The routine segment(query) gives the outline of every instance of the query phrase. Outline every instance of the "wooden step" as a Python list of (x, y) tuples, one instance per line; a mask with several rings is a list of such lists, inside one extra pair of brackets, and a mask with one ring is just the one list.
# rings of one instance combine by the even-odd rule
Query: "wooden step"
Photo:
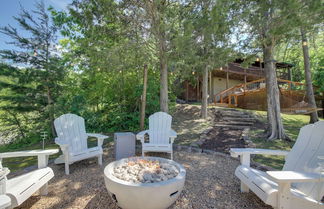
[(243, 121), (250, 122), (254, 122), (257, 120), (254, 118), (243, 118), (229, 117), (224, 117), (221, 119), (229, 121)]
[(225, 117), (240, 118), (253, 118), (249, 115), (245, 114), (234, 114), (226, 113), (222, 113), (222, 116)]
[(222, 107), (228, 107), (228, 103), (216, 103), (215, 106)]
[(221, 124), (217, 124), (213, 126), (216, 127), (221, 127), (225, 128), (238, 129), (243, 129), (250, 128), (250, 126), (245, 126), (231, 125)]
[(217, 124), (232, 125), (247, 126), (251, 126), (255, 123), (251, 122), (248, 122), (236, 121), (219, 121), (221, 122), (217, 122)]

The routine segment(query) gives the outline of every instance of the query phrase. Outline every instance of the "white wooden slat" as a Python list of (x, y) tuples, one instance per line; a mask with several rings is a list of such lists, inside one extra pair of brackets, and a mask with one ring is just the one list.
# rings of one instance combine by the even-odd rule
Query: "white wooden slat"
[(150, 143), (155, 144), (169, 144), (169, 136), (171, 128), (172, 117), (166, 113), (162, 112), (157, 112), (149, 117), (149, 127)]
[(42, 187), (51, 179), (55, 176), (52, 169), (48, 167), (45, 167), (47, 168), (38, 169), (22, 175), (15, 177), (11, 179), (7, 180), (7, 189), (6, 194), (12, 197), (12, 205), (13, 207), (17, 206), (21, 204), (33, 194)]
[[(319, 173), (321, 168), (320, 168), (318, 156), (324, 156), (324, 132), (323, 134), (324, 126), (324, 121), (320, 121), (312, 125), (308, 125), (302, 128), (297, 141), (287, 158), (284, 170), (298, 171), (302, 172)], [(293, 184), (294, 187), (314, 199), (324, 196), (324, 183), (297, 183)]]
[(299, 134), (293, 147), (287, 156), (285, 160), (285, 163), (283, 169), (285, 171), (296, 171), (295, 169), (298, 165), (299, 161), (301, 157), (301, 153), (303, 153), (310, 142), (311, 134), (312, 134), (313, 124), (309, 124), (311, 125), (307, 125), (301, 128)]
[(83, 118), (73, 114), (66, 114), (61, 116), (54, 121), (55, 128), (58, 133), (58, 137), (64, 141), (69, 145), (71, 152), (71, 154), (78, 154), (86, 151), (87, 149), (87, 135), (85, 129), (85, 125), (84, 120)]
[[(305, 169), (304, 170), (308, 172), (318, 173), (322, 172), (319, 164), (321, 160), (317, 157), (320, 156), (324, 156), (324, 132), (323, 134), (324, 126), (324, 121), (313, 124), (315, 125), (312, 132), (312, 136), (310, 140), (311, 144), (315, 144), (309, 148), (309, 154), (305, 156), (305, 154), (303, 155), (305, 159), (305, 163), (300, 166)], [(320, 197), (324, 197), (324, 184), (323, 182), (321, 183), (299, 184), (295, 185), (298, 189), (302, 191), (306, 194), (316, 199), (320, 196)]]

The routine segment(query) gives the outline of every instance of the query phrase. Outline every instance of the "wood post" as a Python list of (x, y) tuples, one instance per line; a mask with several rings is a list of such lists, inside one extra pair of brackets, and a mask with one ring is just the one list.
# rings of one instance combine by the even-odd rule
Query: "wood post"
[(208, 90), (209, 99), (212, 99), (213, 96), (212, 91), (212, 75), (210, 70), (209, 75), (209, 92)]
[(290, 66), (288, 69), (288, 80), (292, 81), (292, 72)]
[(189, 100), (189, 82), (187, 81), (185, 81), (186, 89), (185, 98), (187, 104)]
[(211, 72), (211, 94), (213, 98), (214, 96), (214, 82), (213, 75)]
[(200, 87), (199, 83), (200, 85), (199, 77), (198, 75), (197, 80), (197, 95), (196, 93), (197, 97), (197, 102), (200, 101)]
[(244, 91), (244, 95), (246, 90), (247, 77), (246, 73), (246, 69), (244, 69), (244, 89), (243, 87)]
[(145, 113), (146, 104), (146, 100), (147, 84), (147, 75), (148, 71), (146, 63), (144, 66), (143, 79), (143, 93), (141, 99), (141, 105), (140, 122), (140, 129), (141, 131), (144, 130)]
[(228, 68), (226, 68), (226, 89), (230, 88), (229, 87), (229, 77)]

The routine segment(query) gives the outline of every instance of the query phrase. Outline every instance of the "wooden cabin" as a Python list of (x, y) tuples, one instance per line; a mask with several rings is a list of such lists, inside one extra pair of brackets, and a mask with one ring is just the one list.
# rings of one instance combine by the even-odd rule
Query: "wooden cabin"
[[(215, 69), (210, 72), (209, 79), (208, 91), (210, 96), (209, 99), (211, 102), (213, 97), (219, 93), (236, 85), (249, 82), (260, 79), (265, 77), (264, 68), (264, 62), (256, 61), (247, 68), (243, 68), (241, 65), (244, 60), (242, 59), (236, 59), (234, 62), (230, 63), (226, 66), (216, 69)], [(178, 97), (188, 102), (195, 102), (201, 100), (201, 94), (202, 78), (199, 76), (197, 76), (197, 80), (194, 85), (193, 85), (186, 81), (183, 84), (184, 92)], [(291, 69), (293, 66), (292, 64), (282, 63), (276, 63), (278, 78), (287, 80), (291, 80)]]
[[(266, 110), (267, 103), (266, 100), (265, 78), (264, 63), (257, 60), (245, 69), (242, 65), (244, 60), (240, 59), (236, 59), (234, 62), (228, 63), (228, 65), (211, 71), (209, 75), (208, 88), (209, 102), (219, 106), (232, 107), (238, 107), (247, 109)], [(302, 83), (291, 81), (292, 77), (292, 73), (291, 68), (294, 66), (291, 64), (278, 62), (276, 65), (276, 70), (280, 92), (281, 106), (283, 110), (300, 112), (311, 111), (307, 102), (307, 98), (304, 84)], [(201, 100), (201, 95), (202, 78), (197, 75), (195, 84), (191, 84), (187, 80), (183, 84), (183, 91), (179, 98), (184, 100), (187, 102), (195, 102)], [(323, 95), (316, 95), (316, 99), (320, 108), (324, 104), (323, 99)]]

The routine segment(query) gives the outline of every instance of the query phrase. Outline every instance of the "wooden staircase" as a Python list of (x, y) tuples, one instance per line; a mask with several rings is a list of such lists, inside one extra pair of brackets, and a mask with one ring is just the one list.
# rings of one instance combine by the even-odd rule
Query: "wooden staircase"
[[(239, 84), (214, 95), (214, 103), (216, 106), (227, 107), (237, 107), (245, 109), (266, 110), (267, 105), (266, 96), (266, 89), (265, 78), (257, 80), (251, 82)], [(285, 111), (298, 111), (304, 112), (314, 108), (307, 107), (305, 104), (307, 105), (306, 89), (305, 85), (303, 83), (290, 81), (288, 80), (278, 79), (278, 83), (280, 94), (281, 108)], [(295, 107), (303, 102), (305, 106), (299, 107)], [(323, 96), (317, 96), (316, 99), (323, 99)], [(321, 110), (320, 109), (316, 109), (311, 111)]]
[(223, 109), (221, 114), (223, 118), (213, 125), (216, 127), (228, 128), (235, 129), (246, 129), (251, 127), (256, 121), (257, 120), (250, 115), (250, 114), (235, 110), (229, 109)]

